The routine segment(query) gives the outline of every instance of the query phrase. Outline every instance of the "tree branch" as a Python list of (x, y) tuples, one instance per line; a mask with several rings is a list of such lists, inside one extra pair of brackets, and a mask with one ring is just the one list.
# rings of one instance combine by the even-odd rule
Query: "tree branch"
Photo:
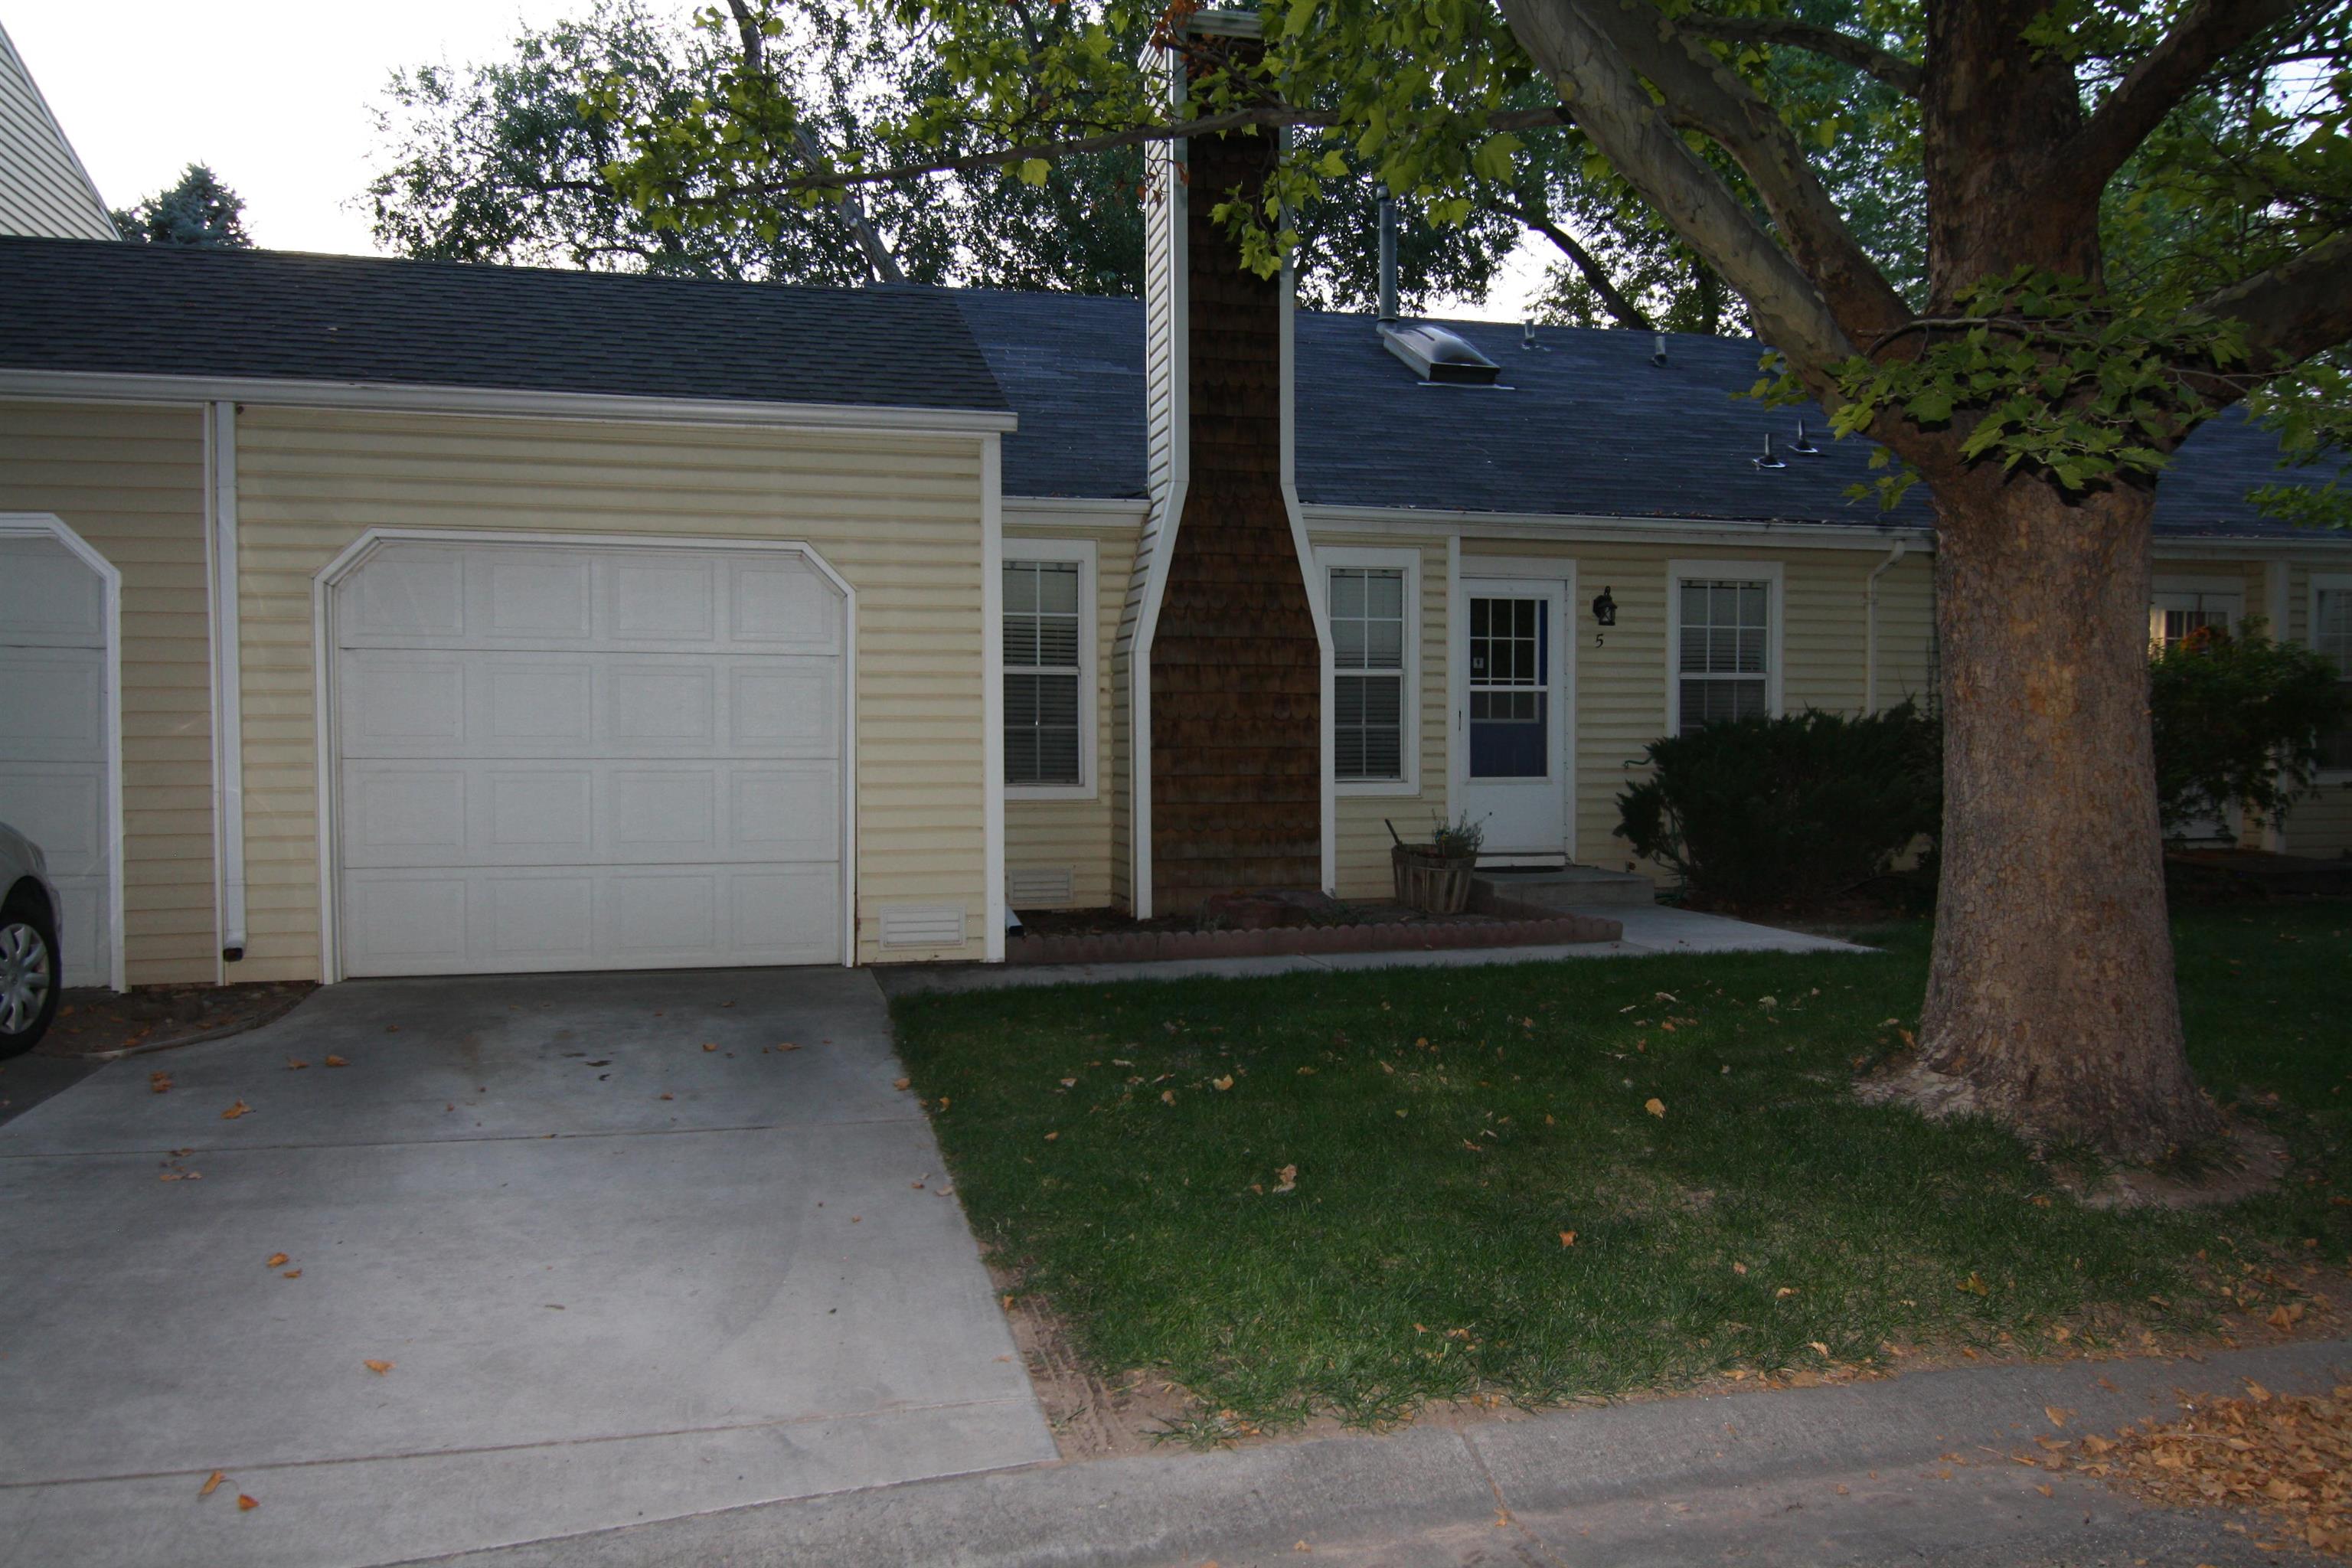
[(2325, 350), (2352, 341), (2352, 231), (2338, 231), (2287, 261), (2210, 296), (2191, 309), (2195, 314), (2245, 322), (2258, 369), (2284, 369)]
[(1572, 236), (1510, 196), (1497, 199), (1496, 207), (1550, 241), (1566, 255), (1622, 328), (1637, 331), (1654, 330), (1650, 319), (1619, 289), (1596, 258)]
[[(872, 270), (882, 282), (898, 284), (907, 281), (891, 248), (883, 242), (855, 191), (844, 187), (835, 202), (839, 215), (850, 229)], [(765, 36), (747, 0), (727, 0), (736, 23), (747, 68), (755, 74), (763, 76)], [(814, 170), (824, 170), (829, 163), (816, 141), (795, 117), (791, 132), (803, 162)]]
[(2192, 92), (2221, 60), (2291, 14), (2297, 0), (2195, 0), (2177, 26), (2126, 73), (2080, 130), (2052, 160), (2053, 176), (2076, 192), (2099, 191), (2167, 115)]
[(1732, 43), (1762, 44), (1793, 47), (1842, 63), (1869, 75), (1910, 98), (1919, 99), (1925, 87), (1923, 68), (1872, 43), (1831, 27), (1780, 16), (1731, 17), (1694, 11), (1677, 19), (1679, 26), (1698, 36)]

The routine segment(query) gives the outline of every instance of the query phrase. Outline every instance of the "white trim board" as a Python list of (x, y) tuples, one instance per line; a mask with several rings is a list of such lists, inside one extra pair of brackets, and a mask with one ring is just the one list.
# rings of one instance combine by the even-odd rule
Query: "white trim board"
[[(1003, 742), (1003, 704), (1002, 437), (992, 433), (982, 439), (982, 539), (983, 845), (983, 948), (986, 962), (1002, 963), (1006, 956), (1007, 916), (1005, 888), (1005, 801)], [(1082, 614), (1087, 601), (1081, 591)]]
[(1011, 412), (547, 392), (497, 388), (278, 378), (38, 371), (0, 369), (0, 395), (61, 401), (166, 403), (233, 402), (259, 405), (358, 409), (404, 413), (820, 429), (847, 432), (969, 434), (1011, 432), (1018, 423)]
[[(1097, 800), (1100, 787), (1098, 690), (1101, 679), (1099, 638), (1097, 548), (1093, 539), (1040, 538), (1014, 535), (1002, 540), (1000, 565), (1023, 561), (1076, 563), (1079, 569), (1079, 621), (1078, 708), (1080, 780), (1076, 785), (1003, 785), (1007, 801), (1082, 802)], [(1002, 646), (1002, 606), (996, 618), (1000, 649)], [(1000, 662), (997, 682), (1001, 695), (1003, 668)]]
[(0, 536), (51, 538), (89, 567), (100, 581), (105, 627), (103, 742), (106, 749), (105, 830), (109, 838), (108, 893), (110, 950), (108, 984), (115, 992), (127, 990), (127, 942), (125, 930), (125, 839), (123, 794), (121, 574), (114, 564), (57, 514), (43, 512), (0, 512)]
[(212, 611), (209, 631), (214, 651), (212, 708), (215, 767), (215, 825), (216, 927), (215, 969), (225, 983), (227, 962), (242, 957), (247, 940), (247, 909), (242, 742), (242, 665), (237, 494), (236, 405), (222, 402), (206, 405), (205, 420), (207, 524), (208, 595)]
[(335, 586), (388, 542), (497, 543), (604, 549), (698, 550), (736, 552), (779, 552), (797, 554), (844, 596), (843, 706), (844, 720), (840, 823), (842, 858), (840, 899), (844, 967), (856, 967), (857, 952), (856, 736), (857, 596), (855, 587), (811, 544), (799, 541), (528, 531), (370, 527), (313, 574), (313, 692), (320, 981), (331, 984), (342, 979), (336, 870), (340, 857), (333, 779), (340, 751), (333, 689), (331, 608)]

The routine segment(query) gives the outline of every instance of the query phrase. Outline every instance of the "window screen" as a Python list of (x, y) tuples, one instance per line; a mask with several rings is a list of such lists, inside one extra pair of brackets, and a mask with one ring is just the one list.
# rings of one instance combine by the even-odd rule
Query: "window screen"
[(1330, 616), (1334, 652), (1334, 749), (1336, 779), (1355, 782), (1396, 781), (1403, 779), (1405, 574), (1400, 570), (1335, 568), (1329, 574)]
[(1689, 580), (1679, 584), (1679, 731), (1685, 734), (1713, 722), (1767, 714), (1769, 710), (1769, 584), (1766, 581)]
[(1007, 562), (1003, 569), (1003, 596), (1005, 779), (1008, 785), (1077, 785), (1083, 782), (1080, 715), (1080, 568), (1073, 562)]

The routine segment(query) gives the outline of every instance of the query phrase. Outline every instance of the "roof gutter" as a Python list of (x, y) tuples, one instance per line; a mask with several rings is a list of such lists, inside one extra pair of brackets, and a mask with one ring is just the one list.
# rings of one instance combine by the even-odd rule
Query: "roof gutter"
[(68, 401), (163, 403), (232, 402), (255, 405), (345, 408), (394, 412), (859, 431), (961, 434), (1008, 433), (1018, 427), (1012, 411), (562, 393), (531, 390), (304, 379), (46, 371), (0, 368), (0, 396)]

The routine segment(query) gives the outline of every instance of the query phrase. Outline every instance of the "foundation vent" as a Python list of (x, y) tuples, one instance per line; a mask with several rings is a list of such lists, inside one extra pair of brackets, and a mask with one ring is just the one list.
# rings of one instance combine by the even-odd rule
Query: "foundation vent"
[(964, 910), (959, 906), (898, 905), (880, 910), (880, 943), (885, 948), (936, 948), (962, 946), (966, 941)]
[(1069, 907), (1074, 901), (1074, 867), (1064, 867), (1008, 868), (1006, 874), (1006, 900), (1016, 909)]

